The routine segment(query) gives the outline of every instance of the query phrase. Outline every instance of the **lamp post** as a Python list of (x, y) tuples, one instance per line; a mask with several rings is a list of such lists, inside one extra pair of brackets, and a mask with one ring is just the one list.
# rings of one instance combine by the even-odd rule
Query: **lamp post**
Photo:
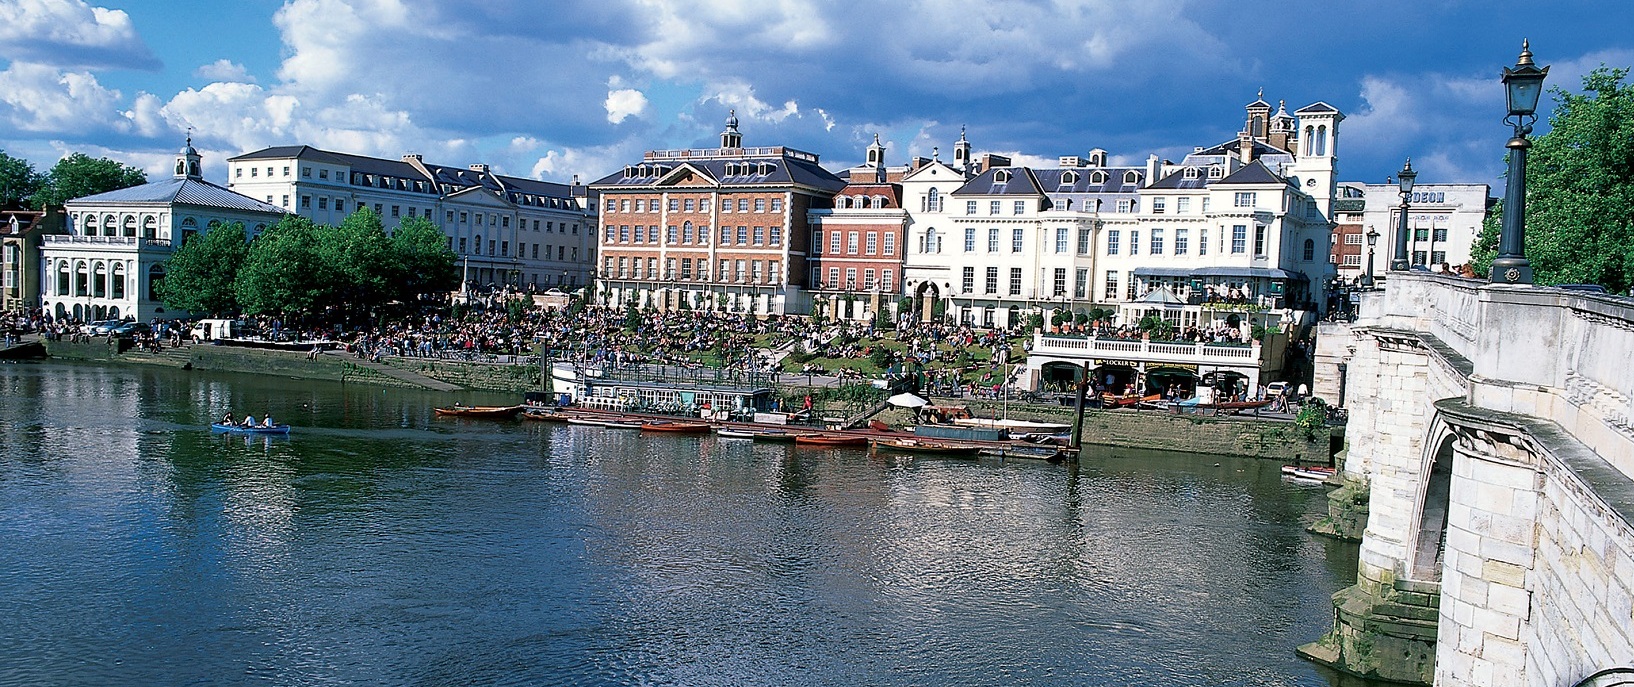
[(1374, 248), (1380, 235), (1374, 228), (1370, 227), (1369, 230), (1365, 236), (1368, 248), (1366, 268), (1361, 278), (1360, 283), (1363, 288), (1371, 289), (1374, 285), (1374, 279), (1373, 275), (1374, 267)]
[(1400, 214), (1395, 241), (1395, 248), (1389, 268), (1393, 271), (1401, 271), (1408, 270), (1410, 266), (1408, 256), (1408, 222), (1409, 200), (1417, 174), (1412, 168), (1408, 158), (1402, 170), (1398, 172), (1398, 186), (1401, 197)]
[(1513, 69), (1504, 68), (1502, 80), (1506, 89), (1508, 112), (1505, 122), (1513, 126), (1513, 136), (1506, 145), (1510, 152), (1506, 180), (1506, 189), (1497, 257), (1493, 261), (1489, 278), (1491, 283), (1528, 284), (1533, 283), (1533, 272), (1524, 250), (1525, 157), (1531, 144), (1526, 136), (1531, 133), (1542, 84), (1547, 75), (1548, 67), (1538, 68), (1533, 61), (1528, 42), (1523, 39), (1523, 48)]

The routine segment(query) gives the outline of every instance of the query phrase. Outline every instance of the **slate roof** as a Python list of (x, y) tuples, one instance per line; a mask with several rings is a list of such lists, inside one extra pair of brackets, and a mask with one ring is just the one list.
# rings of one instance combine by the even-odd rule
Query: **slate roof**
[(788, 156), (746, 156), (704, 157), (664, 160), (652, 160), (626, 168), (633, 171), (628, 177), (622, 169), (590, 184), (599, 188), (641, 187), (653, 185), (682, 165), (689, 166), (722, 185), (762, 185), (777, 186), (796, 185), (814, 188), (832, 193), (846, 187), (846, 182), (817, 163)]
[[(1002, 167), (987, 170), (953, 192), (953, 196), (966, 195), (1042, 195), (1042, 191), (1038, 179), (1028, 167)], [(1002, 182), (997, 179), (1000, 172), (1008, 174), (1008, 179)]]
[[(1197, 156), (1235, 156), (1239, 154), (1238, 139), (1233, 138), (1210, 148), (1189, 154), (1188, 157)], [(1292, 151), (1285, 150), (1271, 145), (1262, 140), (1254, 139), (1252, 143), (1253, 147), (1253, 157), (1258, 158), (1268, 155), (1292, 155)]]
[[(1136, 193), (1145, 175), (1144, 169), (1129, 167), (1107, 167), (1103, 168), (1035, 169), (1031, 172), (1045, 192), (1053, 193), (1096, 194), (1094, 193), (1121, 194)], [(1107, 176), (1105, 181), (1097, 184), (1093, 180), (1096, 172), (1104, 172)], [(1135, 172), (1135, 182), (1126, 183), (1125, 178), (1128, 172)], [(1070, 171), (1076, 178), (1070, 182), (1066, 180)]]
[(1192, 179), (1185, 176), (1186, 168), (1179, 169), (1151, 184), (1149, 188), (1160, 189), (1199, 189), (1206, 188), (1210, 182), (1207, 168), (1195, 166), (1196, 174)]
[[(482, 187), (501, 194), (521, 193), (569, 200), (575, 193), (570, 185), (478, 171), (465, 167), (447, 166), (421, 162), (431, 178), (410, 162), (328, 151), (304, 145), (271, 147), (230, 158), (229, 162), (263, 159), (298, 159), (347, 166), (351, 172), (411, 180), (428, 181), (433, 185), (426, 193), (433, 195), (440, 194), (443, 185), (454, 186), (458, 190), (474, 187)], [(572, 203), (564, 206), (577, 208)]]
[(1213, 182), (1218, 185), (1241, 184), (1284, 184), (1286, 180), (1272, 172), (1259, 160), (1255, 160), (1222, 179)]
[(159, 181), (74, 199), (68, 203), (151, 203), (184, 204), (197, 206), (278, 214), (285, 214), (285, 210), (202, 180), (193, 178), (170, 178)]

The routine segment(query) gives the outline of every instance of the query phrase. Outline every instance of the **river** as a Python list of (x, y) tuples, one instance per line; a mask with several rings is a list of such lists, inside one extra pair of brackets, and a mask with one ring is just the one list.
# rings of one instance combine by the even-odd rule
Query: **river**
[[(1361, 685), (1296, 658), (1293, 647), (1316, 638), (1331, 624), (1330, 594), (1353, 581), (1356, 550), (1302, 530), (1326, 508), (1323, 488), (1285, 483), (1273, 462), (1149, 452), (1092, 451), (1077, 465), (916, 458), (559, 425), (433, 418), (431, 408), (455, 397), (411, 390), (155, 368), (40, 363), (0, 365), (0, 657), (0, 684), (61, 685), (259, 684), (918, 685)], [(211, 435), (206, 424), (226, 411), (272, 415), (296, 427), (288, 439)]]

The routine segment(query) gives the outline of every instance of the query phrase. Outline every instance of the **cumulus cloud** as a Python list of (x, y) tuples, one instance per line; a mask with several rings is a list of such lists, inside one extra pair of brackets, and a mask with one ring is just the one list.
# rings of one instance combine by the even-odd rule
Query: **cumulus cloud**
[(617, 124), (632, 116), (638, 116), (646, 112), (648, 105), (648, 100), (641, 91), (633, 89), (618, 89), (609, 91), (604, 104), (607, 114), (607, 119), (610, 123)]
[(48, 65), (16, 61), (0, 75), (0, 120), (21, 131), (41, 132), (107, 131), (115, 128), (112, 124), (118, 116), (122, 97), (119, 91), (103, 87), (91, 73), (80, 71), (62, 71)]
[(255, 79), (249, 75), (245, 67), (241, 64), (223, 58), (209, 64), (200, 66), (194, 73), (198, 77), (216, 81), (247, 83), (254, 83)]
[(14, 0), (0, 4), (0, 54), (11, 59), (72, 68), (118, 68), (157, 70), (162, 66), (136, 32), (128, 14), (123, 11), (91, 6), (81, 0)]

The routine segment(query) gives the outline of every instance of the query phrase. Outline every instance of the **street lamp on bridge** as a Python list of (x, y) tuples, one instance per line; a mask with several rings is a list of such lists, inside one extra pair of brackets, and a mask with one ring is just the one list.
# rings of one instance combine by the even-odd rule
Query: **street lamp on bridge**
[(1411, 167), (1410, 158), (1405, 163), (1403, 169), (1397, 173), (1398, 178), (1399, 192), (1401, 196), (1400, 216), (1395, 241), (1395, 249), (1389, 269), (1393, 271), (1404, 271), (1410, 268), (1408, 256), (1408, 223), (1409, 201), (1417, 174)]
[(1373, 227), (1369, 227), (1367, 234), (1365, 236), (1368, 249), (1366, 268), (1360, 280), (1360, 284), (1363, 288), (1370, 289), (1374, 286), (1374, 279), (1373, 275), (1374, 267), (1374, 248), (1380, 235)]
[(1504, 68), (1502, 80), (1506, 89), (1508, 112), (1505, 122), (1513, 125), (1513, 137), (1505, 144), (1510, 151), (1498, 254), (1492, 264), (1489, 280), (1494, 283), (1529, 284), (1533, 283), (1533, 273), (1524, 251), (1525, 156), (1531, 144), (1527, 137), (1536, 119), (1535, 112), (1549, 67), (1537, 68), (1527, 41), (1523, 40), (1523, 48), (1513, 69)]

